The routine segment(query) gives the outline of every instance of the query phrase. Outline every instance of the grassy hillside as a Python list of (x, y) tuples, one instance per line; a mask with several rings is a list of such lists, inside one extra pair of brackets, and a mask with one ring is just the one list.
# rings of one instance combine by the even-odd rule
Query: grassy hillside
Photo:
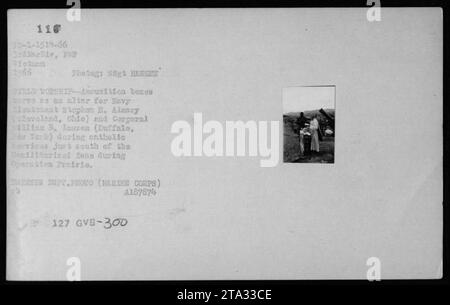
[[(320, 153), (310, 158), (304, 158), (300, 156), (299, 137), (295, 130), (296, 130), (296, 125), (295, 123), (301, 112), (292, 112), (283, 115), (284, 125), (283, 134), (284, 132), (283, 156), (284, 162), (291, 162), (320, 163), (334, 163), (334, 137), (324, 136), (322, 141), (320, 141)], [(319, 121), (322, 121), (324, 125), (327, 119), (317, 110), (312, 110), (308, 111), (302, 111), (307, 118), (311, 118), (315, 114), (319, 114)], [(334, 118), (335, 113), (333, 109), (324, 109), (328, 114)]]

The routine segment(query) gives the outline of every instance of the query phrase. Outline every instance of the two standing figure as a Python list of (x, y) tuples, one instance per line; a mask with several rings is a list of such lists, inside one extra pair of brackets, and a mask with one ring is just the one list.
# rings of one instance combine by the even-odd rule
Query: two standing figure
[(300, 116), (297, 120), (297, 124), (299, 129), (300, 147), (300, 152), (302, 156), (306, 154), (310, 154), (312, 152), (319, 152), (319, 122), (315, 114), (308, 125), (308, 120), (301, 111)]

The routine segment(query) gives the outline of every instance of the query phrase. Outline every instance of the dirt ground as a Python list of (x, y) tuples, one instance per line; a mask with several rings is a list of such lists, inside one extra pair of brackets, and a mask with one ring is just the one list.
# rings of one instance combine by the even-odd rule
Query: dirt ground
[(334, 137), (324, 136), (322, 141), (319, 141), (320, 146), (319, 147), (320, 153), (314, 153), (310, 156), (301, 156), (300, 153), (299, 136), (295, 134), (291, 128), (290, 124), (284, 124), (284, 135), (283, 154), (283, 158), (284, 162), (293, 163), (334, 163)]

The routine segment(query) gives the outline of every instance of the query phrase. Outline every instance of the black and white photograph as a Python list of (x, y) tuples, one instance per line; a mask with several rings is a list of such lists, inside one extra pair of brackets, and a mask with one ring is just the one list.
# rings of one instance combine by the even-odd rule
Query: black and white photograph
[[(133, 282), (162, 285), (175, 284), (163, 297), (181, 304), (244, 301), (247, 295), (260, 304), (281, 298), (275, 283), (285, 284), (360, 283), (371, 284), (409, 280), (440, 283), (447, 278), (444, 183), (444, 119), (450, 112), (444, 109), (444, 14), (440, 4), (396, 6), (378, 1), (349, 6), (342, 2), (266, 5), (238, 3), (211, 4), (203, 1), (167, 6), (157, 1), (47, 1), (32, 3), (18, 0), (3, 11), (3, 72), (2, 109), (5, 137), (5, 282), (14, 283)], [(227, 290), (235, 282), (242, 287)]]
[(335, 86), (303, 86), (299, 87), (283, 88), (283, 159), (285, 163), (334, 163), (335, 129)]

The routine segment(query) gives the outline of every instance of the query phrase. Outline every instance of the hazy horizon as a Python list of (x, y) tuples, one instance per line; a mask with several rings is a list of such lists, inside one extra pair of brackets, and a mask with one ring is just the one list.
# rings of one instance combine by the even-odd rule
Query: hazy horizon
[(283, 97), (283, 114), (292, 112), (311, 111), (317, 110), (321, 108), (326, 109), (335, 109), (335, 86), (331, 86), (309, 87), (292, 87), (284, 88), (282, 93)]

